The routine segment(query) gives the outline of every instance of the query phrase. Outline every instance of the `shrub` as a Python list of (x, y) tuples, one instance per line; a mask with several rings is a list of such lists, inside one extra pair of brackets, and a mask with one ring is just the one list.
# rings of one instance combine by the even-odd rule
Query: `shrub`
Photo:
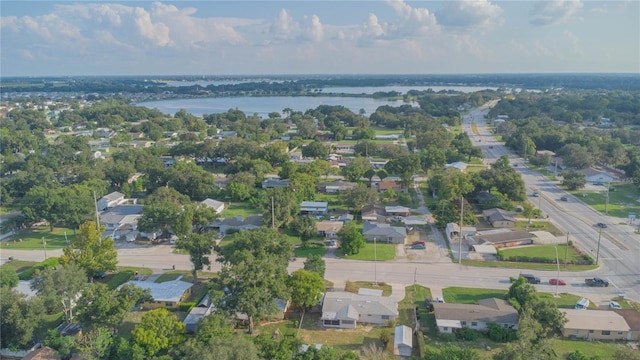
[(426, 353), (426, 344), (424, 338), (423, 332), (420, 330), (417, 331), (417, 336), (418, 348), (419, 354), (422, 359)]
[(469, 341), (473, 341), (477, 339), (480, 335), (478, 331), (471, 329), (465, 327), (456, 332), (456, 337), (457, 337), (461, 339)]
[(517, 338), (517, 334), (515, 330), (505, 328), (495, 323), (488, 323), (488, 332), (487, 334), (490, 339), (497, 342), (507, 342), (515, 340)]
[(59, 265), (59, 259), (54, 257), (46, 259), (46, 260), (35, 265), (29, 269), (24, 271), (19, 274), (19, 280), (31, 280), (34, 274), (37, 270), (41, 270), (48, 267), (54, 268)]
[(179, 311), (189, 312), (193, 309), (192, 308), (196, 306), (196, 303), (194, 302), (181, 302), (179, 306)]

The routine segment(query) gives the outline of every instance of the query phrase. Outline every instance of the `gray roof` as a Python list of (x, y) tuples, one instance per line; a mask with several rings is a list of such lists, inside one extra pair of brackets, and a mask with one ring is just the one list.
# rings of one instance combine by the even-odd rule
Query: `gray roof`
[(481, 242), (479, 241), (489, 242), (494, 244), (515, 241), (530, 240), (534, 237), (527, 231), (510, 231), (506, 232), (502, 232), (493, 234), (477, 235), (473, 237), (476, 241)]
[(120, 205), (110, 209), (100, 214), (100, 222), (103, 224), (118, 224), (122, 222), (125, 218), (131, 220), (131, 215), (142, 215), (143, 205)]
[(395, 327), (394, 338), (394, 345), (404, 345), (412, 347), (413, 332), (411, 328), (405, 325), (399, 325)]
[(218, 209), (219, 207), (224, 206), (224, 202), (222, 202), (212, 199), (208, 198), (204, 200), (203, 199), (202, 203), (209, 207), (214, 209)]
[(230, 227), (234, 227), (248, 225), (253, 225), (258, 227), (262, 226), (262, 215), (251, 215), (243, 219), (242, 216), (233, 217), (220, 219), (217, 223), (220, 225), (222, 225)]
[(406, 229), (403, 227), (395, 227), (388, 224), (384, 224), (368, 222), (363, 223), (363, 234), (371, 236), (379, 236), (396, 237), (400, 236), (405, 237), (407, 236)]
[(124, 198), (124, 194), (116, 191), (102, 197), (101, 199), (104, 199), (108, 201), (108, 202), (122, 198)]
[(469, 304), (433, 303), (435, 316), (437, 320), (448, 320), (480, 322), (493, 322), (503, 324), (518, 324), (519, 315), (515, 309), (504, 300), (495, 298), (497, 299), (486, 299), (480, 300), (478, 305)]
[(149, 289), (154, 301), (173, 302), (179, 302), (184, 293), (194, 285), (192, 283), (181, 281), (182, 275), (177, 279), (172, 281), (168, 281), (160, 283), (156, 283), (151, 281), (134, 281), (136, 280), (129, 281), (125, 284), (132, 284), (143, 289)]
[(490, 223), (497, 221), (505, 221), (518, 222), (513, 216), (515, 212), (510, 212), (502, 209), (496, 208), (491, 209), (483, 210), (483, 216), (488, 219)]
[(347, 320), (358, 320), (360, 314), (369, 315), (377, 315), (398, 316), (397, 302), (389, 297), (370, 296), (360, 295), (348, 292), (329, 292), (325, 294), (322, 310), (322, 319)]
[(328, 206), (328, 202), (321, 202), (307, 201), (303, 201), (300, 206), (302, 207), (300, 208), (327, 208)]

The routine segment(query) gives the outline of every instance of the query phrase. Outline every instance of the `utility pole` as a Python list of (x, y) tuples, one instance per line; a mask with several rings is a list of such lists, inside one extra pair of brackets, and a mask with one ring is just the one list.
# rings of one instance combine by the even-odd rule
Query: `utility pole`
[(274, 198), (272, 195), (271, 200), (271, 212), (272, 228), (275, 229), (275, 225), (274, 208)]
[(377, 280), (377, 260), (376, 237), (374, 237), (374, 282), (376, 286), (378, 285)]
[(463, 216), (463, 197), (461, 194), (460, 203), (460, 217), (459, 236), (459, 263), (461, 266), (462, 254), (462, 236)]
[(99, 233), (100, 230), (100, 224), (98, 208), (97, 203), (96, 195), (95, 191), (93, 191), (93, 195), (95, 211), (96, 219), (96, 228)]
[(599, 261), (599, 255), (600, 243), (601, 239), (602, 227), (599, 228), (599, 233), (597, 245), (596, 261), (596, 265), (598, 265)]
[(608, 211), (609, 197), (610, 186), (610, 182), (607, 182), (606, 202), (605, 203), (605, 214), (608, 215)]
[(558, 256), (557, 243), (555, 247), (555, 249), (557, 265), (557, 269), (556, 288), (555, 295), (557, 298), (558, 294), (558, 284), (560, 280), (559, 273), (560, 273), (560, 269)]
[(569, 236), (570, 232), (567, 232), (566, 241), (565, 253), (564, 262), (564, 267), (566, 270), (567, 260), (568, 253), (569, 241)]

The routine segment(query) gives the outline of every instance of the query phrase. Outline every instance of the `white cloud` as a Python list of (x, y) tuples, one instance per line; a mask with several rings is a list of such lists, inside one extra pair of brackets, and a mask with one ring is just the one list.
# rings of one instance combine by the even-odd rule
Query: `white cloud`
[(282, 9), (279, 14), (275, 21), (270, 25), (268, 32), (273, 35), (276, 40), (287, 40), (295, 38), (299, 32), (299, 26), (288, 13), (286, 9)]
[(545, 26), (561, 22), (566, 20), (573, 16), (583, 5), (580, 0), (552, 0), (548, 1), (537, 1), (529, 13), (530, 17), (530, 23), (535, 26)]
[(426, 8), (414, 8), (404, 2), (404, 0), (387, 0), (387, 2), (394, 10), (399, 17), (393, 23), (389, 23), (388, 28), (387, 35), (393, 38), (403, 38), (418, 37), (440, 32), (440, 29), (435, 15)]
[(439, 23), (446, 27), (467, 28), (488, 27), (497, 24), (501, 22), (500, 17), (504, 11), (500, 6), (493, 4), (487, 0), (463, 0), (459, 1), (444, 1), (443, 8), (436, 13), (437, 19)]
[(306, 24), (303, 29), (303, 39), (310, 40), (315, 42), (319, 42), (323, 40), (324, 35), (324, 31), (323, 26), (318, 16), (314, 14), (310, 17), (305, 17)]

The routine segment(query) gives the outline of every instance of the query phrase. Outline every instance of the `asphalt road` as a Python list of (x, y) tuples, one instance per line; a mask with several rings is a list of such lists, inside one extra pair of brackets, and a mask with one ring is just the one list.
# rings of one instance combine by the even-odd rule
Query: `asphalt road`
[[(627, 224), (627, 219), (615, 218), (601, 214), (583, 202), (558, 187), (558, 183), (552, 181), (535, 171), (528, 168), (521, 158), (514, 155), (494, 138), (483, 117), (488, 111), (488, 107), (483, 107), (473, 111), (464, 117), (463, 124), (474, 145), (482, 147), (486, 162), (491, 163), (503, 155), (508, 155), (514, 167), (522, 176), (530, 195), (533, 191), (539, 191), (540, 197), (530, 197), (529, 201), (549, 216), (551, 222), (560, 229), (569, 234), (571, 240), (583, 251), (591, 255), (602, 267), (595, 272), (600, 276), (609, 280), (618, 293), (637, 300), (640, 299), (640, 236), (634, 233), (634, 226)], [(607, 229), (596, 228), (595, 224), (601, 222), (607, 224)], [(561, 201), (561, 196), (567, 196), (568, 201)], [(475, 124), (475, 130), (471, 124)]]

